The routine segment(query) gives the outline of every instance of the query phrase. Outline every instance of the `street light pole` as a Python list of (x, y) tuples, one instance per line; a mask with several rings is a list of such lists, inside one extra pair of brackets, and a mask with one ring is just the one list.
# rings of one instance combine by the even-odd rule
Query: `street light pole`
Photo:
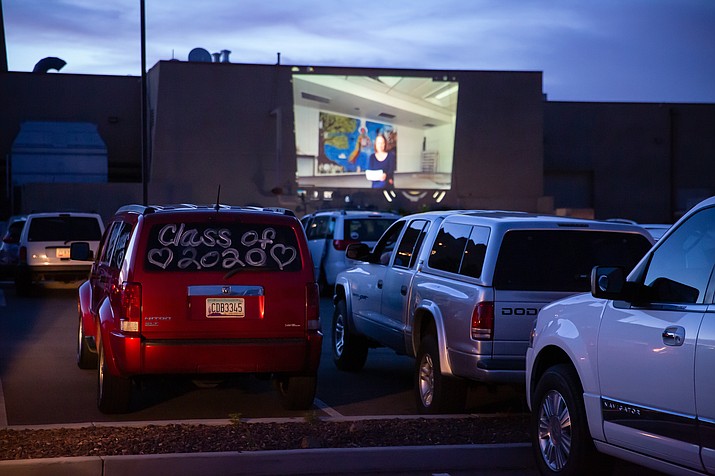
[(141, 122), (141, 152), (142, 182), (143, 196), (142, 194), (143, 205), (148, 205), (149, 159), (148, 142), (148, 129), (147, 98), (146, 52), (146, 35), (145, 12), (145, 0), (140, 0), (140, 17), (141, 39)]

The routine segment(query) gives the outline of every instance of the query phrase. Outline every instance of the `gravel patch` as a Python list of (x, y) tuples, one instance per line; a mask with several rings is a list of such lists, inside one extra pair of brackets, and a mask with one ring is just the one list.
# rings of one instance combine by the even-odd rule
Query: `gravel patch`
[(135, 426), (95, 426), (41, 429), (0, 429), (0, 460), (10, 460), (63, 457), (127, 455), (303, 449), (472, 444), (520, 443), (529, 441), (528, 416), (523, 414), (510, 415), (422, 418), (364, 419), (352, 421), (334, 421), (308, 418), (289, 422), (249, 422), (238, 420), (225, 424), (178, 424)]

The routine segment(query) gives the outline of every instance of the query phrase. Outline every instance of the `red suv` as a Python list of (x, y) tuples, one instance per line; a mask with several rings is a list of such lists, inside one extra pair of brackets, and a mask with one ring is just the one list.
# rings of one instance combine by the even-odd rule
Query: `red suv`
[[(129, 410), (133, 379), (142, 376), (161, 374), (211, 375), (237, 373), (271, 374), (276, 380), (283, 405), (289, 409), (306, 409), (312, 407), (322, 344), (319, 316), (319, 293), (303, 228), (291, 210), (225, 206), (148, 206), (129, 205), (119, 209), (108, 225), (89, 278), (79, 287), (77, 361), (80, 368), (98, 368), (97, 405), (103, 413), (117, 413)], [(72, 243), (72, 259), (87, 259), (89, 255), (86, 243)]]

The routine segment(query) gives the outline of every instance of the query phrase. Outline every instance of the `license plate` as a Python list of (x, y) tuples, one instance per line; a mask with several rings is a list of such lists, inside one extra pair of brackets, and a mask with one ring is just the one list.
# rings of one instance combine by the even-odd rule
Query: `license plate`
[(70, 258), (70, 248), (56, 248), (56, 257), (62, 259), (66, 258)]
[(206, 318), (230, 318), (245, 317), (245, 302), (244, 298), (206, 298)]

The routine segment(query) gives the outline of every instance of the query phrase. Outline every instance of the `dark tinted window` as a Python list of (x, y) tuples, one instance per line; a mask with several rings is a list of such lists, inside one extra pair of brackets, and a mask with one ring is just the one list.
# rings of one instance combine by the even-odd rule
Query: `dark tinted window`
[(111, 251), (110, 266), (118, 269), (123, 263), (128, 245), (131, 237), (132, 227), (129, 223), (120, 223), (118, 227), (118, 232)]
[(102, 232), (98, 219), (87, 217), (57, 216), (59, 217), (36, 217), (31, 220), (28, 232), (28, 240), (31, 241), (100, 241)]
[(474, 226), (470, 234), (460, 270), (460, 274), (476, 278), (480, 278), (486, 253), (487, 243), (489, 236), (489, 229), (485, 227)]
[(344, 239), (361, 242), (372, 242), (377, 241), (395, 220), (391, 219), (375, 218), (346, 219), (344, 223), (345, 224), (344, 233)]
[(413, 220), (406, 230), (400, 242), (394, 262), (395, 266), (405, 267), (409, 268), (413, 265), (422, 243), (427, 230), (427, 226), (428, 222), (424, 220)]
[(477, 278), (481, 277), (482, 269), (486, 252), (486, 248), (489, 235), (489, 229), (485, 227), (446, 223), (441, 230), (433, 246), (428, 263), (431, 268), (438, 269)]
[(308, 225), (306, 229), (306, 235), (308, 239), (323, 239), (327, 237), (332, 234), (332, 228), (331, 217), (327, 216), (318, 216), (311, 220)]
[(25, 223), (25, 220), (16, 221), (11, 224), (8, 228), (4, 237), (2, 238), (6, 238), (16, 242), (20, 236)]
[(652, 289), (651, 300), (659, 302), (703, 303), (707, 286), (715, 265), (715, 208), (708, 208), (694, 215), (680, 226), (670, 236), (653, 254), (645, 277), (645, 284)]
[(505, 234), (499, 253), (494, 279), (494, 287), (498, 289), (512, 290), (559, 291), (571, 292), (588, 291), (590, 287), (590, 272), (595, 265), (609, 266), (621, 266), (631, 270), (650, 248), (652, 244), (644, 237), (637, 234), (571, 230), (514, 230)]
[(467, 225), (446, 223), (440, 230), (433, 246), (428, 263), (430, 268), (456, 273), (459, 271), (463, 255), (471, 232), (472, 226)]
[(296, 237), (293, 229), (289, 227), (239, 223), (212, 224), (184, 223), (155, 224), (150, 230), (145, 259), (145, 267), (149, 270), (166, 270), (171, 271), (188, 270), (225, 271), (237, 269), (271, 269), (289, 271), (297, 271), (303, 268)]
[(381, 264), (388, 264), (392, 253), (395, 248), (396, 241), (406, 222), (404, 221), (398, 221), (393, 224), (379, 240), (376, 244), (372, 252), (375, 261), (379, 262)]

